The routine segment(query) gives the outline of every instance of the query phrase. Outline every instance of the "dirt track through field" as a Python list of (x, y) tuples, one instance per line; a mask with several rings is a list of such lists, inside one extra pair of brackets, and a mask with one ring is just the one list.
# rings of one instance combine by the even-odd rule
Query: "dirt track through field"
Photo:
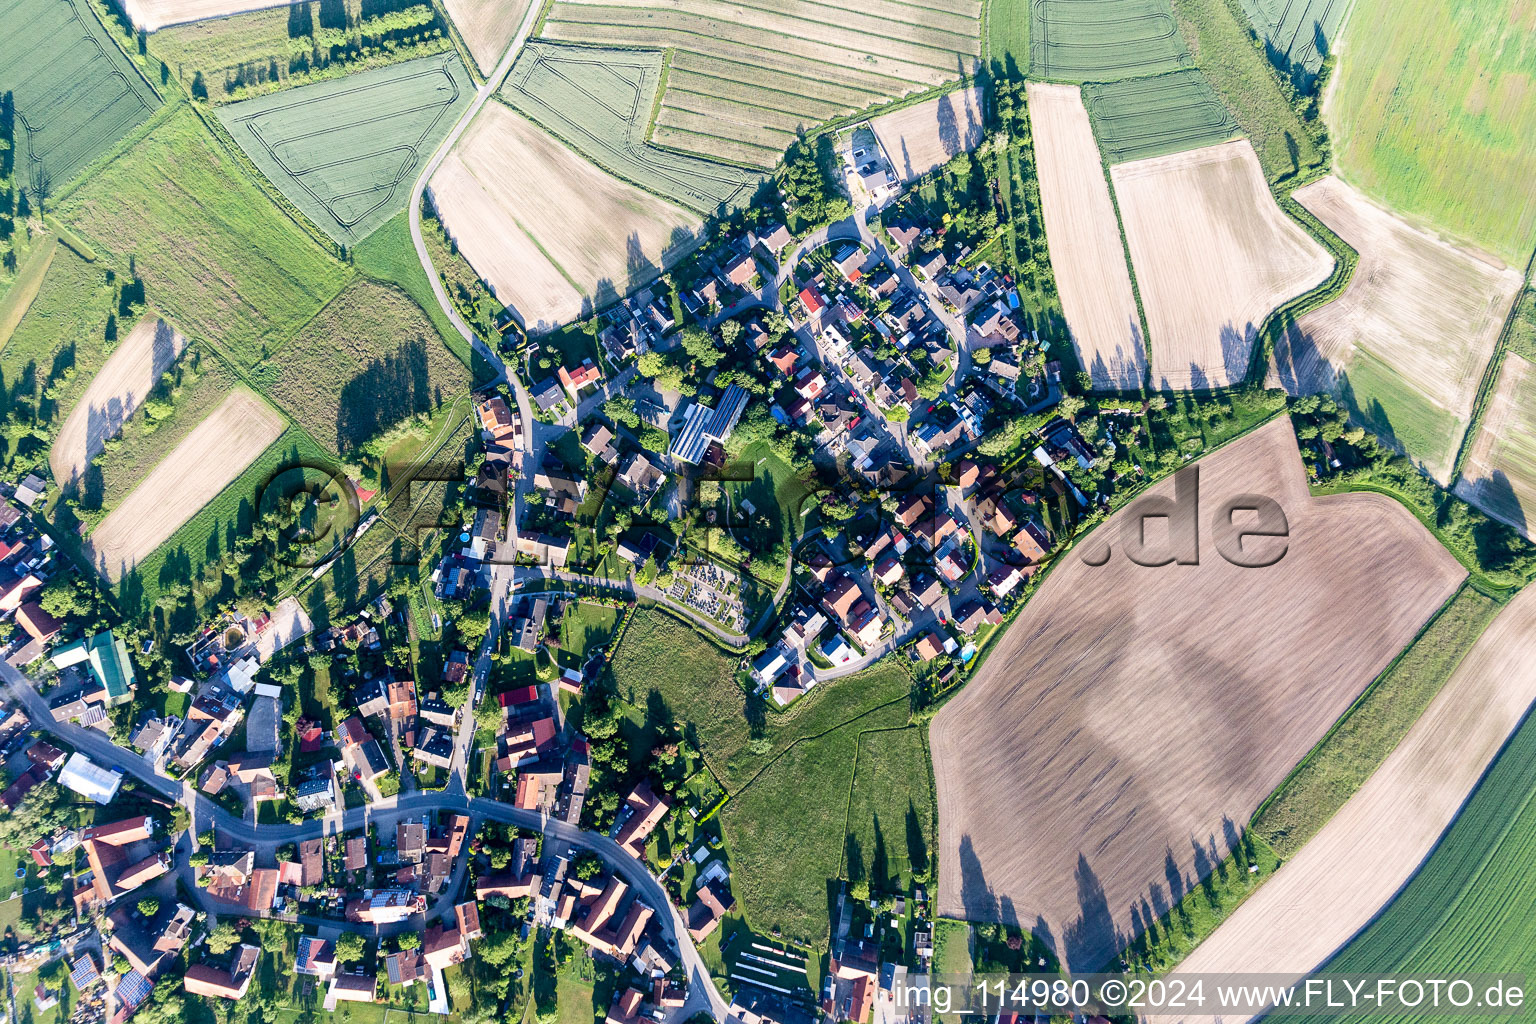
[(984, 90), (979, 86), (972, 86), (871, 119), (870, 125), (901, 181), (907, 183), (939, 167), (960, 153), (973, 150), (983, 137)]
[[(1073, 970), (1095, 970), (1194, 886), (1234, 846), (1238, 828), (1462, 581), (1464, 570), (1400, 504), (1374, 494), (1311, 498), (1291, 425), (1283, 417), (1199, 461), (1199, 564), (1144, 567), (1127, 560), (1125, 522), (1138, 522), (1137, 504), (1119, 512), (1064, 557), (972, 681), (937, 716), (930, 731), (940, 814), (939, 914), (1019, 924), (1054, 946)], [(1224, 502), (1258, 495), (1277, 501), (1289, 524), (1285, 556), (1268, 568), (1238, 568), (1217, 552), (1217, 521)], [(1274, 539), (1246, 542), (1249, 555), (1273, 551)], [(1108, 562), (1096, 568), (1083, 560), (1113, 545)], [(1145, 524), (1154, 541), (1169, 532), (1154, 519)], [(1173, 480), (1164, 480), (1150, 494), (1173, 496)]]
[(1090, 371), (1095, 388), (1135, 390), (1144, 382), (1146, 361), (1144, 340), (1113, 202), (1102, 171), (1101, 157), (1079, 87), (1028, 83), (1027, 94), (1050, 257), (1068, 326), (1081, 365)]
[[(1391, 367), (1426, 400), (1458, 420), (1464, 429), (1471, 416), (1476, 392), (1505, 317), (1522, 284), (1518, 270), (1501, 269), (1407, 224), (1337, 177), (1330, 176), (1296, 191), (1294, 198), (1361, 254), (1354, 274), (1340, 298), (1304, 315), (1276, 346), (1272, 380), (1295, 394), (1333, 390), (1340, 373), (1346, 373), (1358, 351), (1366, 351)], [(1438, 480), (1447, 481), (1461, 436), (1459, 431), (1436, 452), (1414, 452)]]
[(1251, 144), (1243, 140), (1181, 153), (1116, 165), (1111, 173), (1150, 333), (1153, 385), (1163, 389), (1218, 388), (1240, 382), (1246, 374), (1259, 327), (1272, 309), (1328, 279), (1334, 263), (1330, 254), (1281, 211), (1271, 195)]
[(1536, 698), (1536, 588), (1526, 588), (1498, 615), (1423, 715), (1376, 772), (1307, 845), (1255, 893), (1178, 967), (1178, 973), (1251, 972), (1297, 977), (1319, 967), (1374, 917), (1419, 867)]
[(63, 487), (74, 481), (86, 468), (92, 458), (102, 450), (105, 441), (114, 436), (145, 400), (163, 373), (185, 349), (186, 339), (163, 320), (147, 316), (122, 341), (97, 373), (61, 427), (50, 452), (50, 465), (55, 480)]
[(499, 299), (517, 309), (530, 329), (550, 328), (582, 315), (588, 295), (600, 306), (657, 275), (663, 265), (689, 249), (697, 216), (605, 173), (501, 103), (490, 103), (478, 116), (431, 180), (431, 194), (442, 221), (471, 264), (489, 282)]
[(146, 558), (250, 465), (284, 431), (284, 418), (253, 393), (241, 390), (232, 393), (183, 439), (91, 533), (88, 543), (95, 566), (114, 584), (136, 564)]

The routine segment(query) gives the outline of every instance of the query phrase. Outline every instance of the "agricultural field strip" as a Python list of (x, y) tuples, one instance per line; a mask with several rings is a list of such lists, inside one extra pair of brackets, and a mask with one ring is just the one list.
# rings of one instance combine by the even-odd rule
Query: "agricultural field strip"
[(187, 339), (159, 318), (151, 316), (140, 321), (116, 347), (75, 404), (56, 436), (50, 452), (50, 466), (55, 481), (64, 486), (71, 484), (144, 401), (163, 373), (181, 354), (187, 345)]
[[(750, 79), (744, 79), (738, 63), (687, 50), (677, 50), (673, 54), (669, 76), (682, 72), (718, 81), (734, 90), (750, 93), (759, 89), (801, 98), (809, 102), (829, 103), (852, 109), (859, 109), (879, 99), (883, 93), (877, 90), (840, 85), (827, 81), (817, 81), (767, 67), (752, 66)], [(716, 87), (705, 91), (738, 99), (743, 97)]]
[[(647, 145), (644, 138), (652, 101), (660, 80), (660, 55), (532, 44), (527, 45), (498, 93), (502, 99), (609, 171), (704, 213), (736, 200), (753, 187), (756, 177), (725, 165), (682, 157)], [(634, 77), (625, 79), (620, 69)]]
[(87, 542), (93, 564), (114, 584), (130, 569), (153, 554), (165, 541), (231, 483), (283, 433), (286, 424), (282, 416), (254, 393), (241, 389), (231, 393), (221, 405), (179, 443), (92, 532)]
[(965, 46), (929, 45), (921, 40), (904, 40), (872, 34), (847, 25), (835, 25), (753, 8), (740, 3), (703, 0), (677, 0), (676, 6), (668, 6), (663, 17), (651, 18), (647, 0), (606, 0), (602, 3), (583, 3), (578, 0), (560, 0), (550, 13), (550, 19), (604, 25), (627, 25), (638, 11), (648, 24), (658, 21), (680, 32), (697, 31), (729, 37), (749, 33), (760, 45), (785, 39), (784, 47), (829, 64), (850, 63), (871, 57), (889, 73), (936, 83), (955, 76), (955, 57), (975, 57), (983, 51), (979, 41), (972, 37)]
[(160, 98), (129, 62), (85, 5), (89, 0), (10, 0), (0, 4), (0, 23), (13, 28), (0, 36), (0, 91), (13, 93), (17, 135), (16, 175), (29, 183), (40, 172), (50, 177), (56, 193), (83, 168), (133, 126), (143, 122), (160, 103)]
[(1156, 74), (1191, 66), (1192, 62), (1173, 17), (1164, 0), (1031, 0), (1031, 48), (1034, 73), (1045, 77), (1100, 81)]
[(1030, 83), (1026, 86), (1046, 232), (1051, 241), (1050, 257), (1068, 327), (1081, 365), (1089, 370), (1096, 388), (1134, 389), (1142, 384), (1146, 367), (1145, 345), (1118, 221), (1088, 115), (1077, 86)]
[[(810, 0), (785, 0), (779, 3), (755, 0), (672, 0), (667, 9), (713, 17), (742, 18), (738, 24), (766, 33), (802, 38), (808, 34), (802, 26), (819, 26), (823, 31), (832, 30), (837, 38), (850, 34), (869, 42), (863, 49), (871, 53), (905, 52), (908, 47), (936, 52), (925, 55), (952, 68), (952, 54), (959, 53), (975, 56), (980, 54), (979, 22), (972, 21), (959, 31), (924, 22), (897, 21), (881, 13), (881, 0), (872, 0), (868, 8), (831, 10)], [(654, 0), (561, 0), (571, 7), (590, 6), (612, 9), (653, 9)], [(899, 30), (899, 35), (887, 34)]]
[(1154, 386), (1177, 389), (1227, 386), (1244, 380), (1259, 327), (1274, 308), (1328, 279), (1334, 258), (1276, 205), (1250, 143), (1240, 141), (1113, 166), (1111, 176), (1148, 324)]
[[(429, 149), (447, 130), (457, 107), (467, 104), (470, 87), (454, 53), (449, 60), (432, 57), (364, 72), (336, 81), (318, 83), (220, 108), (219, 117), (231, 134), (280, 190), (289, 181), (303, 191), (310, 204), (331, 216), (343, 231), (343, 242), (357, 237), (353, 230), (403, 195)], [(405, 119), (423, 121), (415, 139), (395, 140), (386, 128)], [(383, 172), (383, 180), (365, 175), (352, 187), (346, 169), (362, 163), (365, 172)], [(372, 205), (353, 207), (347, 201), (382, 192)], [(390, 174), (385, 156), (399, 163)], [(342, 182), (336, 188), (327, 172), (333, 172)], [(371, 135), (370, 125), (386, 130)]]
[(652, 139), (656, 144), (683, 152), (727, 160), (764, 170), (772, 169), (783, 152), (734, 139), (721, 138), (658, 124), (652, 134)]
[(1172, 976), (1208, 973), (1265, 973), (1297, 978), (1321, 966), (1380, 911), (1423, 864), (1490, 764), (1536, 700), (1536, 588), (1528, 587), (1514, 598), (1481, 637), (1419, 721), (1344, 807), (1286, 864), (1180, 964)]
[(16, 328), (25, 316), (41, 287), (59, 245), (57, 236), (49, 232), (33, 240), (24, 260), (0, 300), (0, 352), (4, 349)]
[(1495, 389), (1489, 401), (1463, 469), (1454, 487), (1456, 494), (1496, 518), (1518, 529), (1525, 537), (1532, 535), (1529, 510), (1536, 510), (1536, 365), (1516, 353), (1507, 353)]
[[(754, 28), (749, 41), (730, 38), (743, 33), (737, 22), (706, 12), (667, 11), (656, 17), (641, 16), (647, 24), (633, 25), (628, 16), (632, 9), (574, 4), (557, 0), (546, 24), (545, 35), (555, 39), (579, 26), (588, 36), (573, 36), (574, 41), (599, 41), (691, 49), (718, 55), (745, 53), (754, 62), (815, 77), (829, 74), (835, 82), (868, 83), (895, 80), (900, 86), (886, 86), (881, 90), (891, 95), (900, 95), (919, 85), (935, 85), (955, 77), (954, 61), (939, 56), (943, 51), (912, 47), (917, 60), (890, 57), (867, 50), (856, 39), (831, 42), (798, 38), (792, 26), (785, 32), (769, 32)], [(752, 18), (744, 9), (736, 11), (738, 18)], [(869, 64), (873, 71), (857, 67), (859, 62)]]
[(815, 99), (794, 93), (713, 77), (696, 72), (680, 70), (675, 66), (670, 69), (667, 85), (669, 94), (688, 94), (716, 97), (808, 118), (819, 122), (855, 108), (849, 105)]
[[(1264, 569), (1240, 568), (1219, 556), (1208, 530), (1199, 530), (1200, 563), (1152, 570), (1133, 564), (1121, 548), (1120, 523), (1142, 511), (1135, 502), (1102, 524), (1054, 569), (976, 676), (934, 719), (930, 733), (940, 812), (938, 915), (1048, 926), (1068, 967), (1095, 971), (1168, 904), (1167, 880), (1175, 867), (1186, 892), (1221, 860), (1233, 840), (1223, 823), (1244, 822), (1463, 581), (1466, 571), (1401, 504), (1375, 493), (1313, 498), (1290, 421), (1281, 416), (1198, 461), (1201, 507), (1220, 507), (1225, 498), (1262, 492), (1282, 507), (1291, 528), (1284, 558)], [(1176, 483), (1169, 478), (1149, 492), (1171, 497)]]
[[(1458, 248), (1415, 229), (1336, 177), (1329, 176), (1294, 192), (1295, 199), (1360, 253), (1359, 267), (1341, 296), (1298, 319), (1296, 339), (1287, 334), (1276, 347), (1274, 377), (1291, 392), (1337, 390), (1361, 352), (1374, 356), (1397, 373), (1426, 400), (1453, 416), (1462, 426), (1456, 437), (1445, 437), (1442, 451), (1413, 451), (1441, 481), (1445, 481), (1473, 408), (1476, 393), (1508, 310), (1522, 287), (1521, 273), (1508, 269), (1500, 270)], [(1295, 351), (1299, 339), (1307, 351)]]
[(151, 32), (186, 23), (218, 18), (275, 6), (274, 0), (123, 0), (123, 9), (135, 27)]
[(676, 96), (670, 92), (661, 110), (704, 119), (706, 124), (711, 119), (722, 121), (780, 136), (793, 136), (798, 128), (807, 127), (806, 119), (792, 115), (712, 97), (697, 97), (687, 94)]

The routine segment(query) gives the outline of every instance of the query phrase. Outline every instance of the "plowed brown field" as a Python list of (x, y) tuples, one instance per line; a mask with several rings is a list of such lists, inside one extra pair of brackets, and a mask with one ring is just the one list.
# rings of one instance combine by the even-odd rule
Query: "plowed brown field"
[[(1291, 425), (1281, 418), (1199, 461), (1199, 564), (1143, 567), (1126, 559), (1121, 523), (1139, 521), (1136, 504), (1116, 514), (1056, 567), (973, 681), (936, 717), (931, 732), (940, 816), (939, 914), (1020, 924), (1054, 945), (1071, 968), (1094, 970), (1215, 867), (1255, 809), (1458, 585), (1465, 571), (1401, 505), (1376, 494), (1310, 497)], [(1215, 545), (1217, 511), (1230, 499), (1257, 495), (1274, 499), (1287, 517), (1290, 535), (1284, 557), (1268, 568), (1240, 568), (1223, 559)], [(1095, 568), (1084, 559), (1112, 544), (1110, 560)], [(1173, 496), (1173, 480), (1164, 480), (1149, 493)], [(1277, 541), (1248, 541), (1260, 553)]]

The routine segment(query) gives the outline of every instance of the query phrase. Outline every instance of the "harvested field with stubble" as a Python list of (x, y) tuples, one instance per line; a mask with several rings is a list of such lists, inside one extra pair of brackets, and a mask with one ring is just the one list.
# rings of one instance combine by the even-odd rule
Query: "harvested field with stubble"
[(1502, 367), (1497, 384), (1483, 413), (1479, 429), (1454, 488), (1456, 495), (1531, 537), (1530, 511), (1536, 510), (1536, 365), (1515, 353), (1508, 354)]
[(215, 411), (185, 437), (92, 532), (88, 540), (88, 552), (98, 570), (113, 584), (146, 558), (230, 483), (282, 434), (286, 424), (280, 415), (251, 391), (240, 389), (230, 394)]
[(548, 330), (581, 316), (585, 308), (600, 307), (652, 278), (694, 247), (699, 217), (602, 171), (521, 115), (500, 104), (488, 104), (454, 148), (431, 181), (431, 201), (450, 236), (503, 303), (516, 309), (530, 330)]
[(79, 476), (108, 439), (116, 434), (154, 388), (163, 373), (186, 347), (186, 339), (165, 321), (156, 317), (146, 317), (119, 343), (72, 410), (56, 437), (50, 452), (50, 464), (55, 481), (66, 487)]
[(982, 86), (973, 86), (871, 119), (870, 126), (903, 183), (907, 183), (941, 166), (960, 153), (972, 150), (983, 139), (985, 96)]
[(1471, 416), (1476, 393), (1506, 316), (1521, 287), (1521, 274), (1497, 267), (1414, 228), (1332, 175), (1295, 192), (1295, 199), (1360, 253), (1359, 264), (1341, 297), (1304, 315), (1276, 342), (1273, 373), (1279, 384), (1295, 394), (1332, 390), (1354, 418), (1411, 456), (1442, 483), (1448, 483), (1456, 453)]
[(1090, 372), (1097, 389), (1135, 389), (1143, 383), (1146, 369), (1145, 345), (1114, 206), (1103, 174), (1100, 155), (1078, 86), (1028, 83), (1027, 92), (1046, 232), (1050, 242), (1050, 259), (1079, 364)]
[[(1421, 718), (1383, 764), (1326, 826), (1180, 965), (1176, 974), (1251, 972), (1298, 977), (1321, 966), (1377, 914), (1421, 868), (1434, 871), (1436, 858), (1453, 850), (1436, 844), (1456, 838), (1457, 828), (1446, 834), (1468, 797), (1536, 699), (1536, 589), (1526, 589), (1498, 615)], [(1530, 792), (1527, 782), (1473, 832), (1475, 843), (1488, 844), (1517, 813)], [(1495, 897), (1493, 904), (1513, 911), (1512, 920), (1529, 920), (1529, 901)], [(1406, 951), (1427, 937), (1426, 922), (1417, 922), (1411, 939), (1375, 952)], [(1441, 922), (1457, 908), (1459, 894), (1444, 893), (1433, 916)], [(1476, 859), (1453, 873), (1459, 883), (1477, 877)], [(1458, 958), (1466, 956), (1469, 947), (1465, 941), (1456, 946)], [(1359, 967), (1359, 971), (1391, 971), (1391, 966)], [(1431, 969), (1443, 969), (1450, 964), (1441, 959)]]
[[(1374, 493), (1312, 498), (1290, 422), (1281, 417), (1199, 461), (1199, 564), (1144, 567), (1128, 561), (1123, 544), (1137, 530), (1139, 502), (1117, 513), (1057, 566), (973, 681), (938, 714), (931, 728), (940, 822), (939, 915), (1019, 924), (1053, 945), (1073, 970), (1097, 970), (1150, 920), (1158, 919), (1225, 856), (1255, 809), (1455, 590), (1466, 573), (1403, 506)], [(1258, 494), (1277, 502), (1289, 522), (1285, 556), (1267, 568), (1238, 568), (1217, 552), (1213, 523), (1226, 501)], [(1274, 541), (1250, 540), (1244, 547), (1256, 557), (1275, 552)], [(1172, 498), (1175, 482), (1165, 479), (1149, 493)]]
[(272, 0), (123, 0), (123, 9), (135, 27), (152, 32), (161, 28), (252, 11), (281, 5)]
[(1148, 323), (1154, 387), (1178, 390), (1220, 388), (1241, 382), (1246, 375), (1259, 328), (1273, 309), (1325, 281), (1334, 267), (1331, 255), (1280, 210), (1268, 189), (1254, 150), (1245, 139), (1226, 144), (1114, 166), (1111, 175)]
[(670, 50), (680, 77), (667, 81), (650, 140), (696, 156), (770, 169), (793, 139), (798, 128), (948, 82), (976, 69), (981, 50), (979, 0), (778, 0), (667, 0), (554, 0), (540, 34), (544, 39), (627, 49)]
[(498, 0), (444, 0), (444, 5), (482, 73), (489, 73), (512, 40), (528, 11), (529, 0), (519, 0), (509, 3)]

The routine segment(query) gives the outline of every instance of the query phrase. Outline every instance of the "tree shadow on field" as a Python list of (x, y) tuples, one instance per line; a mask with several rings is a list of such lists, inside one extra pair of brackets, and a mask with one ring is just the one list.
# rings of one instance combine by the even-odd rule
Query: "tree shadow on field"
[(403, 343), (395, 352), (373, 360), (341, 390), (337, 415), (336, 442), (339, 451), (346, 451), (362, 443), (395, 423), (412, 415), (428, 412), (435, 406), (437, 397), (431, 386), (427, 348), (420, 337)]

